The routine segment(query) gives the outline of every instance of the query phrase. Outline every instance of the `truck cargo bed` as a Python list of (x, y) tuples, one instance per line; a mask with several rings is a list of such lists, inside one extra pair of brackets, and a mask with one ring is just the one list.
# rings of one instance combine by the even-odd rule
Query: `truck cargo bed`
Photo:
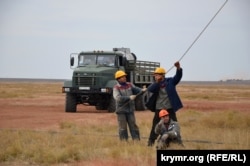
[(148, 84), (152, 83), (154, 80), (153, 72), (154, 72), (157, 67), (160, 67), (160, 62), (143, 61), (137, 61), (136, 64), (136, 69), (134, 73), (134, 78), (135, 84), (142, 84), (140, 83)]

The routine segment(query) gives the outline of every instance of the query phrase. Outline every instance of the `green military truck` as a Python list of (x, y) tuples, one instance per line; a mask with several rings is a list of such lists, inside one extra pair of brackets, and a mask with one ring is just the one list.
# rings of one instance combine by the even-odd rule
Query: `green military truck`
[[(154, 78), (152, 74), (156, 67), (160, 67), (160, 62), (143, 61), (139, 61), (134, 53), (130, 52), (130, 48), (113, 48), (113, 51), (86, 51), (78, 53), (74, 53), (70, 54), (70, 63), (73, 73), (72, 80), (66, 80), (63, 85), (62, 92), (66, 94), (65, 99), (65, 112), (77, 112), (77, 105), (80, 104), (95, 106), (97, 110), (107, 110), (110, 112), (114, 112), (116, 107), (114, 98), (112, 94), (113, 86), (117, 83), (114, 77), (115, 72), (118, 70), (123, 70), (127, 75), (127, 81), (131, 82), (138, 87), (147, 86), (153, 82)], [(136, 110), (145, 110), (145, 103), (148, 98), (149, 93), (145, 93), (137, 96), (135, 100), (135, 104)]]

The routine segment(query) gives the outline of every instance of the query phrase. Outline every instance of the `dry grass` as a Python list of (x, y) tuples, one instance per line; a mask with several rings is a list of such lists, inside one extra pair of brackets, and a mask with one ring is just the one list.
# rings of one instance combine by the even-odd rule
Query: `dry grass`
[(186, 148), (191, 149), (250, 149), (250, 117), (249, 113), (243, 112), (228, 111), (214, 112), (205, 112), (189, 111), (180, 114), (181, 121), (180, 124), (182, 128), (182, 134), (184, 139), (191, 140), (198, 140), (205, 141), (209, 142), (205, 144), (198, 144), (195, 141), (187, 144)]
[(182, 99), (190, 100), (194, 100), (217, 101), (233, 101), (243, 99), (248, 100), (250, 97), (250, 85), (227, 85), (223, 84), (213, 85), (196, 85), (198, 84), (191, 85), (187, 85), (183, 84), (185, 85), (179, 86), (177, 87)]
[(8, 83), (4, 82), (0, 82), (0, 99), (7, 99), (12, 98), (10, 99), (19, 98), (35, 98), (38, 94), (39, 96), (41, 95), (45, 96), (46, 95), (54, 96), (60, 94), (61, 94), (61, 88), (62, 84), (56, 83), (45, 83), (47, 82), (42, 83), (34, 82), (36, 83), (30, 82), (19, 82), (21, 83), (11, 82)]
[[(147, 138), (149, 134), (153, 115), (153, 113), (147, 111), (145, 112), (136, 112), (137, 123), (140, 128), (142, 138), (140, 142), (134, 142), (130, 140), (127, 142), (120, 142), (117, 135), (117, 125), (115, 122), (115, 115), (113, 115), (114, 119), (110, 121), (101, 121), (90, 119), (83, 121), (63, 121), (58, 124), (59, 129), (46, 131), (42, 130), (12, 130), (4, 129), (0, 130), (0, 165), (33, 165), (58, 165), (67, 163), (69, 165), (142, 165), (155, 165), (155, 158), (156, 156), (155, 147), (147, 147)], [(203, 111), (202, 108), (192, 107), (192, 105), (176, 113), (181, 126), (181, 130), (185, 148), (175, 145), (171, 145), (169, 149), (250, 149), (250, 116), (249, 111), (236, 111), (236, 109), (224, 109), (218, 108), (217, 111)], [(250, 99), (250, 86), (201, 86), (183, 85), (178, 87), (184, 103), (191, 100), (200, 101), (218, 101), (226, 103), (229, 102), (235, 102), (240, 103)], [(23, 97), (35, 97), (34, 93), (44, 95), (55, 96), (60, 93), (60, 84), (31, 84), (22, 84), (17, 87), (17, 84), (1, 84), (0, 89), (0, 98), (4, 98), (9, 99)], [(102, 114), (102, 116), (107, 116), (111, 114)]]

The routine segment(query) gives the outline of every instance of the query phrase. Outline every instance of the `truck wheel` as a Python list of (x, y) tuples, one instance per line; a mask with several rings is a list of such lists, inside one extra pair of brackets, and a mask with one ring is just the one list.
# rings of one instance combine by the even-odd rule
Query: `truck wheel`
[(146, 110), (145, 103), (146, 93), (143, 93), (143, 94), (136, 97), (135, 102), (135, 109), (138, 111), (142, 111)]
[(108, 112), (115, 112), (116, 108), (116, 102), (114, 98), (113, 97), (112, 95), (110, 101), (108, 108)]
[(104, 105), (99, 105), (95, 106), (96, 110), (105, 110), (105, 109)]
[(66, 95), (65, 111), (66, 112), (76, 112), (76, 107), (77, 105), (76, 102), (77, 104), (76, 100), (76, 96), (72, 94), (68, 93)]

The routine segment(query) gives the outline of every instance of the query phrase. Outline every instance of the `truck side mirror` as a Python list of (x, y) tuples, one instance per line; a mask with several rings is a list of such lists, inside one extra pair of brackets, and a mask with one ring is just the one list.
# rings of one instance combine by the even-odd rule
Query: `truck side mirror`
[(137, 58), (135, 54), (133, 53), (130, 54), (133, 56), (134, 60), (137, 60)]
[(124, 66), (125, 68), (127, 59), (126, 57), (123, 57), (122, 60), (122, 66)]
[(71, 57), (70, 61), (70, 65), (73, 66), (74, 66), (74, 57)]

